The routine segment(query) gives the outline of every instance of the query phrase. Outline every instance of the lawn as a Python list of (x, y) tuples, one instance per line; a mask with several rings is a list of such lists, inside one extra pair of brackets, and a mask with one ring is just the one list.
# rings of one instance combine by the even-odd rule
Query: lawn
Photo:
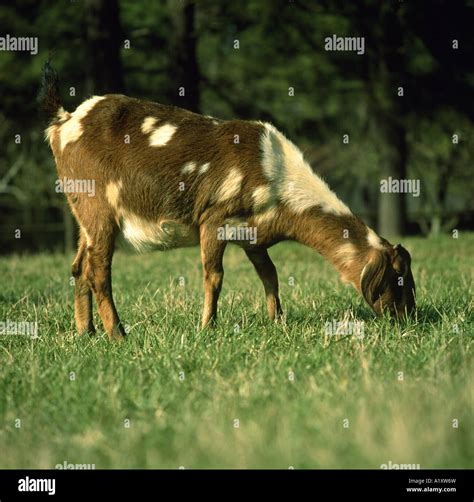
[[(73, 325), (73, 287), (70, 282), (71, 256), (52, 254), (0, 257), (0, 321), (37, 322), (38, 336), (0, 335), (0, 468), (54, 468), (58, 463), (94, 464), (96, 468), (377, 468), (384, 464), (419, 464), (421, 468), (474, 468), (474, 381), (472, 311), (472, 257), (474, 234), (460, 234), (458, 239), (447, 237), (431, 240), (413, 238), (402, 241), (412, 254), (418, 301), (417, 319), (403, 325), (376, 318), (355, 291), (341, 283), (331, 266), (311, 250), (289, 242), (269, 250), (279, 272), (282, 303), (287, 318), (278, 325), (267, 321), (263, 289), (242, 250), (230, 245), (226, 252), (224, 286), (220, 301), (220, 317), (215, 329), (203, 332), (198, 329), (203, 298), (198, 248), (135, 255), (119, 249), (114, 260), (114, 290), (117, 307), (130, 336), (123, 344), (109, 343), (96, 314), (97, 337), (77, 337)], [(327, 333), (326, 323), (363, 320), (363, 336)]]

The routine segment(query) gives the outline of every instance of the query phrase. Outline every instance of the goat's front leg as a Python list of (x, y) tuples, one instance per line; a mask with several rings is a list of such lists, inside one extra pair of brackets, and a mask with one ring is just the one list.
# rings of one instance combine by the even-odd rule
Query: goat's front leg
[(262, 248), (255, 248), (251, 249), (245, 249), (246, 255), (252, 263), (264, 286), (266, 298), (268, 314), (271, 320), (275, 320), (282, 315), (282, 310), (279, 297), (279, 291), (277, 271), (266, 249)]
[(222, 261), (227, 241), (218, 239), (217, 225), (207, 224), (203, 224), (200, 228), (201, 259), (203, 267), (205, 297), (202, 318), (202, 328), (206, 327), (211, 321), (215, 321), (217, 314), (217, 308), (218, 300), (222, 285), (224, 272)]
[(110, 339), (121, 341), (125, 335), (125, 331), (120, 321), (114, 302), (112, 294), (112, 280), (111, 275), (112, 259), (114, 248), (115, 234), (114, 230), (102, 229), (101, 233), (93, 236), (87, 252), (88, 264), (87, 276), (93, 291), (94, 291), (99, 313), (106, 331)]

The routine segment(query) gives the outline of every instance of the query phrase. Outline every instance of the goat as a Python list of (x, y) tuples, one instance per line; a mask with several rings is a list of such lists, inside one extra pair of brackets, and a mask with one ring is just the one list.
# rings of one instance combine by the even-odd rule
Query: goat
[[(149, 247), (163, 250), (200, 244), (205, 296), (202, 317), (202, 328), (216, 318), (218, 299), (223, 279), (223, 256), (227, 243), (232, 240), (242, 247), (264, 286), (269, 317), (273, 320), (282, 315), (276, 269), (266, 249), (282, 240), (293, 240), (311, 247), (332, 263), (345, 281), (352, 283), (378, 315), (387, 310), (398, 316), (410, 313), (415, 305), (415, 286), (410, 267), (411, 256), (401, 245), (393, 246), (365, 225), (309, 166), (299, 149), (271, 124), (254, 121), (232, 120), (226, 121), (200, 115), (181, 109), (114, 94), (90, 97), (69, 114), (60, 104), (58, 75), (47, 62), (42, 73), (41, 107), (48, 120), (46, 136), (52, 150), (60, 179), (94, 180), (96, 194), (67, 193), (67, 200), (80, 229), (78, 250), (71, 270), (75, 278), (75, 321), (79, 333), (94, 332), (92, 317), (92, 293), (94, 293), (101, 319), (110, 338), (122, 339), (125, 334), (112, 297), (111, 267), (115, 241), (119, 231), (138, 249)], [(244, 238), (253, 228), (254, 239)], [(235, 232), (223, 232), (222, 228), (233, 228)]]

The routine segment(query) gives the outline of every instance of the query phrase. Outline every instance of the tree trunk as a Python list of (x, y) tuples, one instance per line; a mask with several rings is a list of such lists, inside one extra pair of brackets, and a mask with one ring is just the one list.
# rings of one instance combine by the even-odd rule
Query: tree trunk
[(172, 0), (169, 3), (173, 26), (174, 37), (170, 45), (170, 75), (173, 81), (169, 92), (169, 96), (171, 103), (195, 112), (200, 112), (200, 95), (199, 88), (200, 74), (197, 56), (197, 39), (195, 23), (195, 10), (196, 8), (194, 0), (184, 0), (178, 1)]
[[(393, 118), (384, 117), (385, 126), (382, 133), (384, 137), (386, 144), (387, 153), (381, 167), (381, 179), (386, 179), (390, 178), (400, 180), (406, 178), (406, 168), (408, 153), (405, 128), (401, 122), (397, 124), (393, 122)], [(380, 235), (388, 237), (403, 235), (406, 231), (407, 216), (406, 199), (410, 194), (396, 193), (380, 193), (378, 200), (378, 231)]]
[(124, 89), (123, 70), (120, 52), (124, 40), (120, 20), (118, 0), (85, 0), (86, 37), (87, 47), (87, 92), (91, 94), (122, 93)]
[[(379, 17), (380, 25), (373, 28), (373, 37), (371, 41), (374, 48), (368, 55), (372, 70), (371, 81), (369, 87), (372, 91), (370, 96), (376, 128), (383, 143), (383, 149), (385, 153), (380, 170), (380, 179), (392, 178), (398, 180), (406, 179), (407, 174), (408, 146), (406, 136), (406, 123), (407, 110), (405, 92), (406, 83), (402, 77), (405, 73), (404, 38), (404, 10), (402, 5), (395, 8), (385, 6), (380, 11)], [(378, 231), (383, 236), (392, 237), (405, 234), (407, 226), (407, 210), (406, 203), (408, 194), (394, 193), (379, 193), (378, 208)], [(399, 95), (399, 88), (403, 88), (402, 95)]]

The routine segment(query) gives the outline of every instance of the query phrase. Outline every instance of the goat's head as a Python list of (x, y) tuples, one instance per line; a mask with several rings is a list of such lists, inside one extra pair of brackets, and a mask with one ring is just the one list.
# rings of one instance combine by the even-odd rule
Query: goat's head
[(390, 245), (381, 250), (373, 250), (369, 260), (362, 271), (360, 281), (361, 291), (365, 299), (375, 312), (380, 315), (385, 311), (389, 311), (391, 315), (400, 318), (407, 316), (412, 313), (415, 307), (415, 285), (411, 269), (411, 257), (407, 250), (399, 244), (395, 246)]

